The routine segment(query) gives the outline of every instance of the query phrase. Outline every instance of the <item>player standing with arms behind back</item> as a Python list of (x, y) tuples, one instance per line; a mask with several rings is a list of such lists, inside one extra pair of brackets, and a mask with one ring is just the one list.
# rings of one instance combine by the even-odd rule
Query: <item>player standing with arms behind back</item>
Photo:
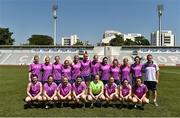
[(42, 82), (40, 81), (42, 81), (41, 69), (42, 71), (42, 66), (39, 62), (39, 57), (40, 56), (36, 55), (35, 54), (33, 63), (29, 65), (29, 82), (31, 82), (32, 75), (37, 75), (38, 77), (38, 81)]
[(60, 62), (60, 57), (59, 56), (55, 56), (55, 61), (52, 66), (53, 66), (53, 72), (52, 70), (54, 81), (58, 86), (60, 84), (62, 76), (61, 73), (62, 75), (62, 64)]
[(88, 54), (86, 53), (84, 53), (83, 58), (84, 59), (80, 61), (81, 63), (81, 76), (84, 81), (85, 81), (87, 86), (88, 86), (91, 80), (91, 65), (90, 67), (91, 63), (91, 62), (88, 58)]
[[(153, 97), (153, 102), (155, 106), (158, 106), (157, 101), (157, 85), (159, 82), (159, 66), (155, 63), (153, 61), (153, 56), (150, 54), (148, 54), (147, 57), (147, 61), (144, 65), (143, 67), (144, 75), (144, 83), (147, 87), (149, 91), (152, 91)], [(149, 98), (150, 93), (148, 91), (147, 96)]]

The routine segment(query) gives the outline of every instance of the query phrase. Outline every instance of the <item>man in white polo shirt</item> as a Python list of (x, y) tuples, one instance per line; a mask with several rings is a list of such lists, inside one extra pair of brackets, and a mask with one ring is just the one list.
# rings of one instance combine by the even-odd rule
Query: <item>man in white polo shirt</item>
[(155, 63), (153, 62), (153, 58), (151, 54), (148, 54), (147, 57), (147, 62), (143, 65), (144, 77), (144, 84), (147, 86), (148, 90), (149, 90), (147, 94), (147, 98), (149, 98), (150, 92), (151, 90), (152, 92), (153, 98), (153, 102), (155, 106), (158, 106), (157, 101), (157, 85), (159, 82), (159, 66)]

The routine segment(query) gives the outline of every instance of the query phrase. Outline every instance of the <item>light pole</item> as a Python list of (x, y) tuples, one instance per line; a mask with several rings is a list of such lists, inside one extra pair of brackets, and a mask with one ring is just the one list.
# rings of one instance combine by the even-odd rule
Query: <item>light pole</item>
[(162, 46), (162, 42), (161, 33), (162, 26), (160, 25), (162, 25), (161, 23), (162, 21), (161, 20), (162, 16), (161, 18), (162, 14), (162, 13), (164, 9), (163, 5), (161, 4), (162, 5), (158, 5), (157, 8), (159, 20), (159, 46)]
[(58, 5), (56, 4), (55, 3), (52, 7), (53, 12), (54, 26), (53, 39), (54, 37), (54, 46), (56, 46), (57, 36), (57, 13)]

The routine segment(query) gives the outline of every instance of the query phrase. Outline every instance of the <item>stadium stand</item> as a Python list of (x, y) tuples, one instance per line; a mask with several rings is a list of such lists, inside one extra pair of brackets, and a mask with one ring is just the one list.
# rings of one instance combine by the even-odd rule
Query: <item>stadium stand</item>
[(61, 63), (66, 59), (72, 61), (74, 55), (80, 55), (82, 58), (82, 52), (86, 50), (89, 55), (89, 58), (92, 59), (94, 54), (98, 55), (100, 59), (100, 60), (105, 56), (106, 56), (110, 59), (110, 63), (114, 58), (117, 58), (121, 64), (123, 59), (123, 58), (127, 57), (128, 58), (130, 63), (132, 63), (135, 56), (138, 55), (142, 58), (142, 62), (146, 62), (146, 55), (148, 54), (152, 54), (154, 58), (154, 61), (160, 65), (169, 66), (173, 66), (180, 65), (180, 47), (166, 47), (146, 46), (131, 46), (113, 47), (109, 46), (101, 47), (86, 46), (82, 47), (75, 46), (77, 47), (69, 47), (55, 46), (57, 47), (51, 46), (0, 46), (0, 65), (27, 65), (31, 63), (32, 63), (34, 54), (35, 55), (39, 55), (40, 57), (40, 62), (44, 62), (43, 61), (46, 56), (50, 56), (52, 62), (54, 61), (54, 57), (58, 54), (61, 58)]

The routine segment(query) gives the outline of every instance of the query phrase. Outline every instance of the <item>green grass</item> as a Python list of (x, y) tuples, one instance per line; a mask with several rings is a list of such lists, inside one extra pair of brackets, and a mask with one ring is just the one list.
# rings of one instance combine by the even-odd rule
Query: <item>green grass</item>
[(84, 117), (93, 116), (100, 117), (107, 116), (105, 117), (116, 116), (118, 117), (123, 116), (161, 116), (180, 116), (180, 98), (179, 100), (180, 94), (180, 67), (162, 67), (160, 73), (160, 83), (158, 86), (158, 99), (159, 107), (156, 107), (151, 104), (146, 105), (144, 111), (135, 109), (130, 110), (125, 108), (121, 109), (113, 108), (110, 107), (106, 108), (96, 108), (92, 109), (88, 108), (83, 109), (79, 108), (73, 109), (69, 107), (65, 108), (56, 108), (45, 110), (47, 109), (40, 109), (36, 108), (32, 109), (24, 109), (23, 106), (24, 105), (23, 98), (25, 98), (26, 94), (26, 89), (28, 77), (28, 71), (26, 66), (0, 66), (0, 116), (40, 116), (54, 117), (61, 116), (75, 116), (73, 117), (80, 116)]

